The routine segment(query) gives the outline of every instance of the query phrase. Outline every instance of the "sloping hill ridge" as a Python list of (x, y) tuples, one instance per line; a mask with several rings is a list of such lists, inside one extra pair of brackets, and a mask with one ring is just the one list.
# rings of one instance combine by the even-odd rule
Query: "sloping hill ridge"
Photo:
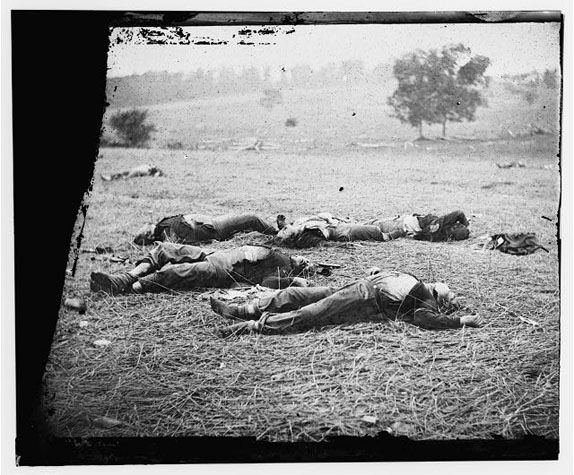
[[(366, 84), (359, 87), (293, 88), (281, 90), (283, 102), (267, 109), (260, 104), (262, 93), (223, 94), (208, 98), (172, 102), (142, 107), (149, 112), (149, 120), (158, 129), (149, 145), (153, 148), (209, 149), (213, 150), (248, 147), (252, 146), (273, 149), (305, 150), (313, 148), (328, 149), (332, 147), (350, 146), (381, 147), (404, 144), (417, 139), (418, 131), (394, 118), (387, 101), (395, 86), (394, 81), (383, 85)], [(543, 90), (534, 102), (529, 103), (519, 95), (510, 93), (499, 83), (494, 83), (486, 92), (488, 107), (478, 108), (475, 122), (447, 123), (447, 139), (479, 140), (506, 139), (529, 135), (538, 128), (547, 133), (555, 134), (559, 129), (559, 107), (558, 92)], [(424, 135), (429, 138), (438, 138), (441, 133), (441, 126), (424, 126)], [(110, 107), (106, 113), (104, 124), (119, 108)], [(104, 126), (105, 137), (113, 136), (109, 127)]]

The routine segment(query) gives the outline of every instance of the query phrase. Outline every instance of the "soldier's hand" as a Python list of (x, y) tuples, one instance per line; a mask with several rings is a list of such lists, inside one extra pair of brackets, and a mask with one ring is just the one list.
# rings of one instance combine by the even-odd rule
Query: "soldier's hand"
[(299, 277), (295, 277), (294, 279), (293, 277), (292, 283), (291, 285), (295, 287), (309, 287), (310, 285), (309, 281), (303, 278)]
[(483, 318), (479, 315), (466, 315), (461, 317), (460, 318), (461, 327), (462, 326), (477, 327), (481, 327), (483, 323)]

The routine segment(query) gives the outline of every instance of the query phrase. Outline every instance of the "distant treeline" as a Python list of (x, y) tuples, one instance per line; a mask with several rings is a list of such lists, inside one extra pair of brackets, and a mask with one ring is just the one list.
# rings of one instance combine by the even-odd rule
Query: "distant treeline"
[(513, 94), (521, 97), (530, 104), (534, 103), (541, 97), (548, 93), (555, 94), (560, 85), (560, 76), (557, 69), (547, 69), (542, 73), (535, 71), (527, 73), (512, 75), (503, 75), (502, 78), (505, 89)]
[(112, 107), (132, 107), (207, 98), (229, 94), (248, 93), (262, 93), (267, 90), (278, 89), (345, 86), (354, 87), (365, 82), (374, 83), (386, 83), (392, 79), (392, 64), (380, 64), (371, 69), (367, 69), (361, 60), (349, 60), (337, 64), (331, 63), (324, 67), (317, 69), (305, 64), (281, 71), (279, 77), (272, 77), (270, 67), (260, 70), (255, 67), (247, 67), (237, 71), (229, 67), (222, 67), (216, 70), (205, 70), (200, 68), (188, 73), (149, 72), (139, 75), (107, 78), (107, 99)]
[[(373, 68), (366, 68), (361, 60), (349, 60), (337, 64), (332, 62), (321, 68), (313, 68), (306, 63), (280, 72), (279, 77), (272, 77), (270, 67), (261, 70), (252, 66), (238, 70), (228, 67), (222, 67), (216, 70), (206, 70), (199, 68), (188, 73), (148, 72), (143, 74), (108, 78), (106, 92), (108, 101), (112, 107), (137, 107), (237, 94), (256, 93), (265, 96), (272, 95), (274, 91), (283, 91), (295, 88), (356, 87), (366, 84), (381, 85), (394, 81), (393, 64), (379, 64)], [(534, 100), (538, 90), (544, 88), (552, 90), (558, 88), (560, 77), (557, 70), (547, 70), (542, 73), (535, 71), (521, 74), (501, 76), (502, 83), (506, 89), (515, 94), (522, 96), (530, 103)]]

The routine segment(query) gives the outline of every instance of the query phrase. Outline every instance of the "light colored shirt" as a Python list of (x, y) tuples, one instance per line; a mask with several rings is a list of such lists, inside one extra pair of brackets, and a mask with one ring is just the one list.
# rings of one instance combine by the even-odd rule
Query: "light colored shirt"
[(331, 237), (330, 228), (335, 227), (340, 223), (348, 222), (346, 220), (333, 216), (331, 213), (323, 212), (316, 215), (308, 216), (297, 219), (291, 224), (287, 225), (277, 233), (278, 240), (293, 241), (306, 230), (313, 229), (320, 231), (327, 240)]
[(366, 225), (376, 225), (385, 233), (389, 233), (399, 231), (410, 236), (414, 235), (422, 230), (419, 223), (417, 216), (413, 215), (401, 215), (393, 218), (375, 219), (365, 222)]
[(380, 272), (378, 273), (367, 277), (367, 279), (375, 285), (385, 300), (389, 300), (393, 302), (402, 302), (417, 283), (419, 282), (417, 278), (409, 274), (398, 272)]

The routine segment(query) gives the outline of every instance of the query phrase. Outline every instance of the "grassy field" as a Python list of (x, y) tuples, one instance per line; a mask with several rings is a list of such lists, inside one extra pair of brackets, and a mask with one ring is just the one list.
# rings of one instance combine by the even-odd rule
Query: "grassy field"
[[(316, 149), (303, 154), (286, 151), (185, 151), (104, 149), (98, 162), (81, 249), (112, 245), (115, 255), (130, 258), (125, 264), (108, 261), (106, 256), (80, 252), (75, 276), (67, 276), (64, 297), (83, 296), (89, 309), (84, 316), (62, 307), (45, 376), (45, 406), (53, 433), (60, 436), (251, 436), (270, 441), (318, 441), (337, 435), (364, 436), (384, 431), (417, 439), (520, 437), (528, 433), (558, 438), (560, 297), (558, 283), (558, 248), (555, 235), (559, 195), (559, 172), (546, 166), (556, 165), (556, 136), (543, 136), (518, 139), (463, 142), (420, 142), (414, 145), (366, 149), (341, 147), (333, 152)], [(326, 210), (358, 220), (407, 212), (445, 212), (461, 208), (471, 219), (471, 240), (457, 243), (429, 243), (400, 240), (389, 243), (352, 243), (345, 247), (301, 251), (312, 259), (339, 263), (342, 267), (330, 277), (314, 277), (314, 285), (341, 285), (359, 277), (371, 266), (408, 271), (426, 280), (443, 280), (464, 297), (467, 310), (484, 315), (484, 328), (434, 332), (399, 323), (364, 324), (329, 328), (292, 336), (245, 336), (223, 340), (215, 332), (227, 322), (209, 310), (209, 289), (183, 293), (109, 297), (89, 292), (89, 272), (128, 269), (147, 249), (132, 245), (134, 231), (144, 222), (180, 212), (219, 213), (251, 211), (270, 218), (280, 212), (293, 217)], [(478, 249), (483, 234), (532, 230), (550, 251), (519, 257)], [(155, 163), (167, 176), (106, 183), (97, 175), (124, 170), (141, 163)], [(251, 233), (205, 247), (215, 250), (264, 241), (264, 237)], [(525, 168), (498, 169), (495, 161), (523, 160)], [(105, 415), (122, 423), (105, 429), (96, 420)], [(93, 342), (104, 337), (112, 342), (105, 348), (94, 347)]]
[[(476, 122), (449, 126), (448, 133), (459, 140), (414, 141), (415, 131), (388, 117), (384, 90), (284, 91), (284, 105), (264, 111), (255, 95), (149, 107), (151, 121), (159, 128), (150, 149), (101, 149), (97, 165), (75, 274), (66, 276), (64, 297), (84, 297), (89, 307), (83, 316), (62, 306), (45, 375), (45, 409), (53, 434), (60, 436), (249, 436), (272, 441), (319, 441), (338, 435), (363, 436), (386, 432), (418, 439), (518, 438), (528, 434), (558, 438), (560, 297), (557, 222), (560, 193), (556, 134), (526, 136), (531, 122), (556, 132), (558, 104), (546, 96), (530, 105), (496, 87), (489, 92), (489, 108), (480, 110)], [(416, 212), (444, 213), (461, 208), (471, 220), (471, 240), (453, 243), (430, 243), (402, 240), (385, 243), (351, 243), (343, 247), (300, 251), (311, 259), (341, 264), (331, 277), (315, 276), (312, 284), (339, 286), (361, 277), (372, 266), (403, 270), (430, 281), (443, 280), (463, 296), (467, 311), (484, 315), (484, 328), (434, 332), (399, 323), (383, 323), (327, 328), (298, 335), (219, 338), (215, 331), (228, 323), (209, 309), (209, 289), (180, 293), (109, 297), (89, 292), (89, 272), (125, 270), (148, 251), (131, 243), (136, 230), (144, 223), (177, 213), (218, 214), (249, 211), (273, 219), (279, 212), (293, 218), (325, 210), (357, 220)], [(486, 234), (534, 231), (548, 251), (520, 257), (480, 249)], [(106, 183), (98, 175), (126, 170), (142, 163), (156, 164), (167, 176)], [(206, 249), (223, 249), (266, 240), (251, 232), (226, 242), (207, 244)], [(233, 150), (230, 145), (249, 142), (255, 136), (275, 147), (258, 151)], [(112, 247), (115, 255), (129, 259), (123, 264), (86, 251), (99, 245)], [(498, 169), (496, 162), (522, 160), (524, 168)], [(97, 419), (105, 416), (120, 422), (105, 428)], [(164, 150), (173, 141), (182, 142), (182, 150)], [(297, 127), (284, 127), (287, 117), (297, 118)], [(112, 344), (96, 348), (94, 341), (105, 338)], [(426, 136), (433, 137), (441, 131), (427, 128)], [(376, 149), (357, 144), (380, 144)]]

